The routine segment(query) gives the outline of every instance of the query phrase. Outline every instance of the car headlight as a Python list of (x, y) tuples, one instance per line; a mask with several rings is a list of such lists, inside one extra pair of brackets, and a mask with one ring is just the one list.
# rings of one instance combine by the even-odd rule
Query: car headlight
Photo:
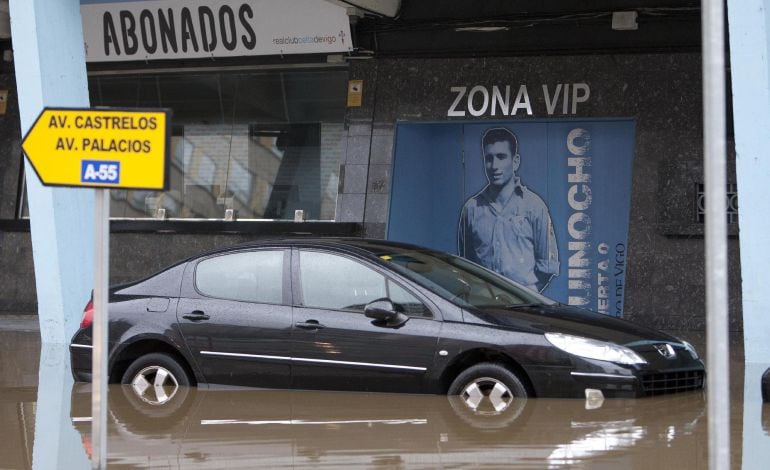
[(629, 348), (612, 343), (559, 333), (546, 333), (545, 336), (548, 341), (556, 347), (570, 354), (586, 358), (608, 361), (623, 364), (644, 364), (648, 362)]
[(699, 356), (696, 350), (693, 345), (686, 341), (679, 339), (679, 340), (687, 351), (688, 351), (693, 359), (698, 360)]

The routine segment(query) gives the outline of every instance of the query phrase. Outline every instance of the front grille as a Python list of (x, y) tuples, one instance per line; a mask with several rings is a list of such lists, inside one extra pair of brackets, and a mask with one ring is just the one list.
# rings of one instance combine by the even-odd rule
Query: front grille
[(691, 370), (685, 371), (654, 373), (646, 374), (642, 375), (642, 385), (645, 395), (649, 396), (676, 393), (700, 389), (703, 387), (704, 370)]

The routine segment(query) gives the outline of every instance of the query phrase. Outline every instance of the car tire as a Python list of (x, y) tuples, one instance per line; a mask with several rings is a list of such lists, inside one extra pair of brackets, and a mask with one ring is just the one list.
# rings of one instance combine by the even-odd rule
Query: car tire
[(448, 395), (458, 395), (468, 409), (476, 413), (492, 415), (502, 413), (514, 403), (515, 399), (526, 399), (529, 395), (527, 389), (517, 375), (502, 364), (496, 363), (481, 363), (468, 368), (457, 376), (448, 389)]
[(167, 415), (169, 411), (173, 411), (179, 403), (184, 402), (192, 382), (185, 368), (173, 357), (164, 353), (150, 353), (136, 359), (126, 370), (121, 380), (121, 384), (129, 386), (124, 388), (124, 392), (131, 391), (126, 395), (131, 401), (148, 409), (157, 409), (159, 415)]

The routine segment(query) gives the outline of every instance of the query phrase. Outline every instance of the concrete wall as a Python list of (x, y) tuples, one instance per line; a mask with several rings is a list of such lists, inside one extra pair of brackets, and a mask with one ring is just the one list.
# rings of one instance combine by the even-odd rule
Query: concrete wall
[[(35, 281), (32, 254), (30, 232), (9, 232), (0, 230), (0, 313), (28, 313), (36, 311)], [(19, 109), (12, 63), (0, 61), (0, 89), (8, 90), (8, 96), (6, 113), (0, 117), (0, 220), (14, 219), (22, 159)]]
[[(699, 54), (613, 55), (453, 59), (382, 59), (350, 62), (350, 79), (364, 79), (363, 106), (347, 110), (345, 153), (341, 161), (337, 221), (363, 223), (366, 236), (384, 237), (388, 213), (395, 125), (398, 120), (443, 121), (454, 98), (450, 86), (510, 85), (514, 91), (523, 83), (533, 90), (545, 84), (588, 82), (592, 98), (578, 107), (578, 114), (556, 118), (632, 117), (636, 119), (636, 149), (633, 171), (625, 318), (661, 329), (704, 330), (705, 314), (703, 225), (695, 220), (695, 186), (702, 181), (701, 63)], [(209, 235), (120, 233), (112, 235), (111, 282), (120, 282), (147, 275), (171, 262), (209, 248), (235, 243), (255, 236), (232, 234)], [(0, 142), (8, 143), (0, 149), (0, 218), (11, 217), (15, 203), (18, 172), (18, 118), (7, 114), (0, 123)], [(28, 233), (0, 232), (0, 285), (32, 286)], [(742, 330), (739, 253), (736, 224), (730, 226), (730, 330)], [(33, 288), (20, 288), (23, 292), (0, 289), (0, 313), (34, 304)], [(547, 118), (540, 93), (530, 93), (535, 118)], [(729, 143), (730, 152), (728, 181), (735, 182), (733, 144)], [(1, 74), (0, 84), (13, 79)]]

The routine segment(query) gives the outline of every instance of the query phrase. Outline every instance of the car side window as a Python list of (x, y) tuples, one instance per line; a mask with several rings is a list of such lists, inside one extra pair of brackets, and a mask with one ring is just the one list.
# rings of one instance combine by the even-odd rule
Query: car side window
[(388, 296), (393, 303), (396, 309), (409, 316), (432, 317), (430, 310), (420, 301), (413, 295), (397, 284), (388, 279), (387, 283), (388, 291)]
[(202, 295), (232, 300), (263, 303), (280, 304), (283, 300), (283, 276), (284, 252), (280, 250), (241, 252), (208, 258), (200, 262), (196, 267), (195, 280), (196, 287)]
[(383, 275), (364, 265), (348, 258), (333, 254), (310, 251), (301, 251), (300, 256), (300, 282), (304, 306), (337, 310), (350, 310), (363, 312), (366, 304), (374, 300), (389, 297), (396, 307), (408, 315), (431, 316), (430, 311), (413, 295)]

